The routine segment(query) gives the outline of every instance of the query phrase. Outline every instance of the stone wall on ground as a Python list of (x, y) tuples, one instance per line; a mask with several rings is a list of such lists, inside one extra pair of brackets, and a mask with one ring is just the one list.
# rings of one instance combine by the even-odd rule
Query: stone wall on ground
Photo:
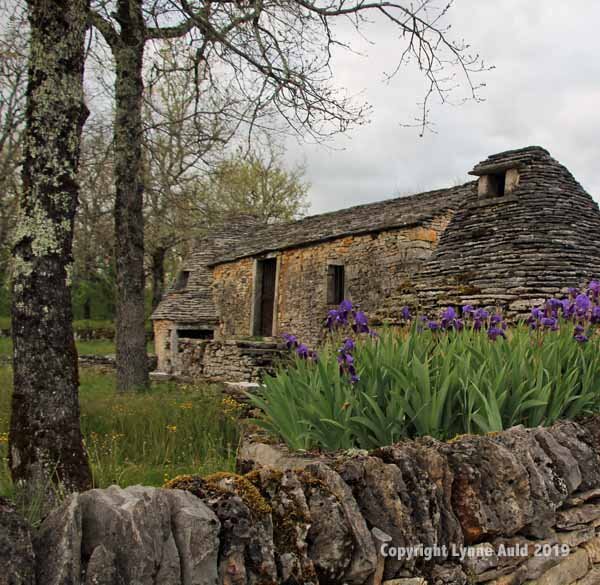
[[(469, 585), (598, 585), (600, 579), (600, 416), (579, 422), (560, 422), (549, 428), (524, 429), (520, 427), (486, 436), (463, 436), (445, 444), (426, 437), (367, 452), (346, 453), (328, 457), (300, 457), (269, 445), (250, 445), (242, 450), (241, 468), (252, 469), (244, 475), (221, 473), (203, 479), (187, 475), (171, 481), (167, 489), (137, 487), (94, 490), (71, 497), (46, 519), (33, 539), (38, 585), (134, 584), (139, 585)], [(25, 538), (23, 563), (29, 559)], [(0, 546), (0, 564), (5, 563)]]
[(240, 382), (259, 382), (265, 373), (271, 372), (279, 359), (288, 354), (282, 345), (276, 342), (249, 340), (228, 340), (222, 341), (210, 340), (180, 339), (178, 343), (178, 354), (174, 361), (174, 367), (171, 373), (181, 376), (195, 379), (203, 378), (215, 381)]

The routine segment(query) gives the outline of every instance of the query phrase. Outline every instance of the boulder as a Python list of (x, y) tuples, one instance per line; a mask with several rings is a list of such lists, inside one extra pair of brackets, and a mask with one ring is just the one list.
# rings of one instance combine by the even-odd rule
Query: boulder
[[(341, 462), (335, 469), (349, 486), (363, 516), (369, 526), (375, 527), (391, 537), (391, 544), (395, 547), (408, 548), (417, 546), (419, 542), (413, 522), (413, 513), (410, 493), (399, 468), (393, 464), (387, 464), (378, 457), (360, 455)], [(400, 572), (414, 570), (415, 559), (400, 559), (387, 557), (385, 561), (384, 581), (403, 576)]]
[(79, 494), (73, 494), (67, 498), (63, 504), (51, 512), (45, 519), (34, 538), (34, 545), (36, 560), (36, 572), (37, 582), (46, 585), (80, 585), (82, 573), (81, 559), (82, 541), (82, 518)]
[(377, 551), (370, 532), (350, 489), (338, 474), (325, 464), (318, 462), (306, 466), (306, 471), (321, 481), (336, 498), (340, 505), (347, 525), (350, 529), (353, 542), (353, 548), (349, 565), (344, 573), (343, 582), (352, 585), (362, 585), (375, 570), (377, 565)]
[(118, 585), (125, 582), (141, 585), (217, 585), (218, 536), (220, 527), (218, 520), (202, 501), (188, 493), (147, 487), (134, 486), (123, 489), (113, 486), (107, 489), (97, 489), (71, 496), (45, 519), (35, 539), (38, 583), (46, 585)]
[(532, 522), (523, 530), (528, 534), (537, 538), (545, 538), (551, 535), (553, 526), (555, 522), (556, 511), (564, 501), (568, 494), (565, 483), (557, 473), (553, 461), (536, 439), (534, 433), (522, 426), (518, 426), (504, 432), (492, 436), (493, 440), (504, 446), (516, 455), (527, 471), (532, 501), (533, 515)]
[(219, 583), (223, 585), (245, 585), (277, 583), (277, 574), (273, 541), (273, 525), (270, 506), (258, 490), (246, 477), (228, 473), (218, 473), (206, 478), (195, 476), (184, 476), (171, 481), (169, 487), (188, 491), (203, 500), (220, 521), (218, 573)]
[(533, 521), (533, 510), (528, 471), (515, 453), (488, 436), (465, 436), (451, 442), (438, 444), (438, 448), (447, 458), (454, 477), (452, 489), (452, 509), (460, 521), (466, 544), (478, 543), (489, 537), (502, 536), (512, 536)]
[(35, 558), (29, 525), (16, 511), (8, 500), (0, 497), (0, 585), (35, 585)]
[[(459, 521), (452, 509), (452, 486), (454, 477), (447, 460), (439, 451), (439, 443), (430, 438), (419, 441), (407, 442), (379, 449), (372, 453), (387, 463), (396, 465), (400, 470), (407, 490), (406, 499), (414, 527), (420, 543), (426, 547), (433, 547), (451, 544), (459, 548), (463, 543), (463, 535)], [(439, 556), (431, 560), (436, 563), (443, 561), (443, 557)]]

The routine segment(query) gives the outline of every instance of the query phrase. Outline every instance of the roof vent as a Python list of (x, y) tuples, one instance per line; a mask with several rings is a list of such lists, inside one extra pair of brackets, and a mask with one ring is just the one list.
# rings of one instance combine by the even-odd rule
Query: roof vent
[(512, 169), (502, 170), (480, 175), (478, 182), (478, 193), (479, 197), (499, 197), (512, 193), (519, 184), (519, 173), (517, 169), (511, 168)]

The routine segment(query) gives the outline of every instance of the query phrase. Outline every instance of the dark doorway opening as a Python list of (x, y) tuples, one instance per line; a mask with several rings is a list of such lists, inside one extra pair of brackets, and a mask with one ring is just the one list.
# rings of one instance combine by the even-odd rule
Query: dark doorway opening
[(183, 339), (192, 339), (209, 340), (214, 338), (214, 331), (209, 329), (177, 329), (177, 334), (178, 338)]
[(273, 336), (273, 330), (275, 299), (277, 261), (274, 257), (268, 259), (260, 260), (257, 265), (257, 296), (255, 302), (255, 319), (254, 334), (259, 336), (268, 337)]

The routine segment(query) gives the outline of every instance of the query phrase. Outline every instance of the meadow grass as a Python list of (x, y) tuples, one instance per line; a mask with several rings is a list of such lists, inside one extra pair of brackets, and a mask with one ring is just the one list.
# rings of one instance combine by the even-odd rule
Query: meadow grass
[[(102, 356), (115, 354), (115, 345), (114, 341), (105, 339), (99, 339), (95, 340), (87, 340), (89, 341), (79, 340), (75, 342), (78, 350), (79, 355), (93, 355)], [(9, 337), (0, 337), (0, 356), (12, 356), (12, 339)], [(150, 355), (154, 353), (154, 345), (153, 341), (149, 341), (147, 345), (147, 351)]]
[[(121, 395), (116, 393), (114, 375), (91, 368), (82, 368), (80, 374), (81, 426), (93, 473), (95, 487), (104, 487), (114, 484), (124, 486), (137, 484), (160, 486), (168, 479), (181, 474), (208, 474), (218, 471), (233, 471), (240, 437), (239, 408), (235, 402), (224, 398), (217, 387), (208, 385), (153, 384), (148, 391)], [(8, 453), (7, 449), (12, 373), (9, 366), (0, 367), (0, 495), (13, 495), (7, 461)]]

